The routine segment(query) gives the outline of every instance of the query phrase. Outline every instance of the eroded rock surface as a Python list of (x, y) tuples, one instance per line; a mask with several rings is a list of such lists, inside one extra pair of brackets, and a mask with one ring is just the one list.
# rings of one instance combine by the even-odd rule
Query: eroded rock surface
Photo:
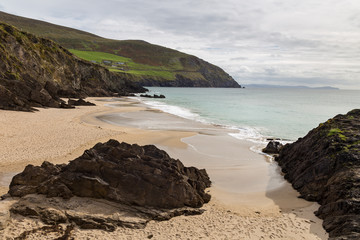
[(0, 109), (29, 111), (34, 110), (34, 107), (68, 107), (66, 103), (60, 99), (61, 97), (74, 98), (84, 98), (88, 96), (98, 97), (103, 96), (112, 96), (116, 94), (120, 96), (127, 95), (130, 93), (143, 92), (147, 90), (120, 75), (110, 71), (103, 67), (80, 59), (76, 57), (63, 47), (50, 40), (37, 37), (4, 23), (0, 23)]
[(144, 227), (149, 220), (167, 220), (175, 216), (200, 214), (204, 211), (198, 208), (210, 200), (210, 195), (204, 191), (211, 183), (205, 170), (200, 170), (193, 167), (184, 167), (180, 161), (173, 159), (165, 152), (152, 145), (142, 146), (134, 144), (120, 143), (114, 139), (104, 143), (98, 143), (92, 148), (85, 151), (83, 155), (67, 164), (56, 165), (46, 162), (39, 166), (28, 165), (23, 172), (15, 176), (11, 182), (8, 197), (20, 197), (19, 201), (11, 207), (11, 213), (40, 218), (44, 223), (49, 224), (73, 223), (82, 228), (98, 228), (111, 231), (118, 226), (136, 228)]
[(68, 199), (74, 196), (100, 198), (118, 202), (141, 206), (148, 206), (164, 208), (174, 208), (187, 206), (192, 207), (200, 207), (210, 200), (210, 195), (205, 192), (205, 188), (210, 187), (210, 180), (205, 170), (199, 170), (193, 167), (184, 167), (180, 161), (170, 158), (168, 154), (152, 145), (142, 146), (134, 144), (120, 143), (115, 140), (110, 140), (106, 143), (98, 143), (91, 149), (85, 151), (83, 155), (66, 165), (54, 165), (46, 161), (40, 166), (28, 165), (23, 172), (17, 175), (12, 179), (9, 192), (11, 196), (20, 197), (34, 193), (43, 194), (49, 197), (60, 197)]
[(85, 99), (79, 98), (78, 100), (72, 99), (68, 99), (68, 105), (71, 106), (94, 106), (97, 105), (91, 102), (83, 100)]
[(317, 215), (324, 220), (323, 226), (329, 233), (330, 239), (360, 239), (360, 127), (360, 110), (356, 109), (351, 111), (345, 115), (338, 115), (309, 132), (305, 137), (300, 139), (294, 143), (285, 145), (276, 159), (281, 167), (286, 179), (292, 183), (293, 187), (299, 191), (302, 197), (308, 200), (320, 202), (321, 206), (317, 212)]
[(37, 194), (31, 194), (23, 197), (11, 207), (11, 213), (29, 217), (35, 217), (40, 219), (47, 225), (69, 224), (71, 223), (83, 229), (101, 229), (107, 231), (114, 231), (116, 227), (139, 228), (144, 228), (149, 220), (156, 220), (160, 221), (167, 220), (180, 215), (195, 215), (203, 213), (203, 209), (185, 207), (172, 209), (161, 209), (148, 207), (132, 206), (102, 199), (98, 199), (82, 197), (73, 197), (65, 202), (64, 199), (58, 197), (48, 198), (46, 196)]

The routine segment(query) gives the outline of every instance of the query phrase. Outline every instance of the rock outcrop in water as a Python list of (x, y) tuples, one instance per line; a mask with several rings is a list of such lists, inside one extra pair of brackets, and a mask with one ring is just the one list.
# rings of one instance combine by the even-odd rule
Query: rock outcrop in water
[(356, 109), (351, 111), (345, 115), (338, 115), (309, 132), (305, 137), (300, 139), (294, 143), (285, 145), (276, 159), (281, 167), (286, 179), (291, 182), (294, 188), (299, 191), (302, 197), (308, 200), (320, 202), (321, 206), (316, 214), (324, 220), (323, 225), (325, 230), (329, 232), (330, 239), (360, 239), (360, 110)]
[(277, 141), (271, 140), (263, 150), (262, 148), (262, 152), (270, 154), (279, 154), (279, 153), (283, 147), (283, 144)]
[[(168, 154), (152, 145), (142, 146), (134, 144), (120, 143), (115, 140), (110, 140), (106, 143), (98, 143), (92, 148), (85, 151), (83, 155), (67, 164), (56, 165), (46, 162), (39, 166), (28, 165), (23, 172), (15, 176), (10, 185), (9, 196), (22, 198), (12, 208), (10, 212), (27, 216), (34, 216), (38, 217), (48, 224), (56, 224), (65, 222), (74, 223), (83, 228), (101, 228), (107, 230), (114, 230), (116, 226), (135, 227), (135, 228), (144, 227), (147, 222), (152, 219), (159, 220), (166, 220), (174, 216), (183, 215), (199, 214), (204, 211), (198, 208), (210, 201), (210, 195), (205, 192), (206, 187), (210, 187), (211, 182), (205, 170), (200, 170), (194, 167), (186, 167), (178, 160), (170, 158)], [(93, 206), (87, 213), (77, 211), (85, 206)], [(105, 217), (104, 212), (109, 212)]]
[(145, 94), (141, 94), (140, 97), (149, 98), (165, 98), (165, 96), (161, 94), (159, 95), (155, 94), (153, 95)]

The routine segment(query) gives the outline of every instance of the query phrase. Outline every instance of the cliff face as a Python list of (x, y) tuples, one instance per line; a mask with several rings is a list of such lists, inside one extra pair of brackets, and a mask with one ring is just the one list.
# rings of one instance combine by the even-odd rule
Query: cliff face
[[(72, 49), (84, 51), (93, 51), (112, 54), (123, 57), (129, 58), (138, 66), (128, 66), (128, 71), (122, 72), (122, 76), (129, 80), (139, 83), (144, 86), (194, 87), (230, 87), (239, 88), (240, 86), (230, 75), (220, 68), (194, 56), (172, 49), (152, 44), (139, 40), (115, 40), (103, 38), (90, 33), (45, 22), (21, 17), (1, 12), (0, 13), (0, 21), (6, 22), (35, 35), (53, 40), (68, 49)], [(97, 60), (95, 59), (86, 59), (89, 60)]]
[(286, 179), (292, 183), (293, 187), (299, 191), (302, 197), (308, 200), (320, 202), (321, 206), (317, 212), (317, 215), (324, 220), (323, 226), (329, 233), (330, 239), (360, 239), (360, 127), (360, 110), (353, 110), (345, 115), (338, 115), (309, 132), (305, 137), (300, 139), (294, 143), (285, 145), (276, 159), (281, 167)]
[(148, 77), (144, 77), (137, 81), (143, 86), (150, 86), (173, 87), (211, 87), (234, 88), (241, 88), (241, 86), (228, 74), (222, 69), (216, 66), (194, 56), (188, 56), (179, 59), (184, 69), (175, 71), (175, 79), (166, 80)]
[(60, 97), (110, 96), (114, 93), (125, 95), (131, 92), (143, 92), (144, 89), (98, 65), (78, 59), (65, 49), (59, 45), (50, 40), (39, 38), (31, 34), (20, 31), (14, 27), (0, 22), (0, 109), (21, 110), (29, 110), (33, 107), (58, 107), (65, 106), (59, 98)]

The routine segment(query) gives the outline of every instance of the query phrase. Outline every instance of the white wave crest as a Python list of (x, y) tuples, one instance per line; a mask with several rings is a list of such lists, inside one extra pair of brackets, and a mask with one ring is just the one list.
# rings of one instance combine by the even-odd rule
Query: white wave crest
[(164, 112), (172, 114), (186, 119), (193, 120), (205, 123), (207, 123), (208, 122), (204, 120), (206, 119), (202, 119), (200, 115), (196, 113), (195, 113), (188, 109), (183, 107), (171, 105), (166, 104), (166, 103), (155, 101), (142, 101), (143, 103), (147, 105), (151, 108), (163, 111)]
[(236, 133), (229, 133), (229, 135), (235, 138), (242, 140), (247, 140), (255, 143), (266, 144), (267, 141), (265, 136), (261, 134), (260, 133), (257, 129), (250, 127), (232, 127), (232, 129), (239, 131)]

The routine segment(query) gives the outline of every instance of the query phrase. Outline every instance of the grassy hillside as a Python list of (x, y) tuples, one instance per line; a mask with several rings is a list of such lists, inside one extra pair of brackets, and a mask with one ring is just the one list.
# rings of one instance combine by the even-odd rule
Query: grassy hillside
[(116, 73), (111, 72), (107, 69), (99, 65), (82, 60), (76, 57), (66, 49), (53, 41), (35, 36), (26, 32), (20, 31), (16, 28), (8, 24), (0, 23), (0, 109), (15, 110), (32, 110), (33, 107), (69, 107), (60, 98), (65, 97), (110, 96), (126, 95), (136, 92), (145, 92), (143, 88)]
[(123, 57), (118, 55), (103, 52), (89, 51), (85, 51), (70, 49), (70, 52), (83, 59), (91, 62), (96, 63), (108, 68), (110, 71), (117, 72), (129, 73), (130, 74), (148, 76), (161, 77), (165, 79), (174, 80), (175, 76), (174, 71), (181, 71), (182, 69), (181, 64), (170, 66), (152, 66), (144, 64), (136, 63), (130, 58)]
[[(96, 62), (106, 67), (111, 71), (118, 72), (124, 76), (129, 77), (134, 81), (140, 82), (144, 85), (194, 86), (219, 87), (239, 87), (239, 85), (226, 73), (221, 69), (196, 57), (175, 50), (152, 44), (139, 40), (118, 40), (106, 39), (90, 33), (37, 20), (15, 16), (0, 11), (0, 21), (6, 22), (15, 26), (21, 30), (29, 32), (41, 37), (48, 38), (58, 43), (68, 49), (74, 54), (83, 59)], [(107, 60), (118, 62), (124, 62), (126, 66), (120, 67), (113, 64), (109, 65), (103, 63)]]

